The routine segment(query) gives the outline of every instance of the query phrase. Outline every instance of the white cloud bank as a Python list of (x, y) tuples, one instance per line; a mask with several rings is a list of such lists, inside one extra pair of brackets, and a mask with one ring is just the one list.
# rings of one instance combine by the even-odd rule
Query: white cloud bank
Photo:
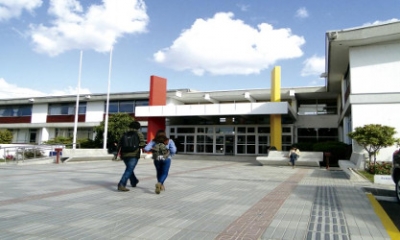
[[(27, 88), (20, 87), (14, 84), (11, 84), (7, 82), (4, 78), (0, 78), (0, 99), (19, 98), (37, 97), (50, 96), (76, 95), (78, 91), (77, 92), (78, 88), (69, 87), (65, 90), (54, 90), (51, 92), (47, 93)], [(90, 94), (90, 90), (82, 88), (81, 88), (79, 92), (81, 96), (81, 94)]]
[(146, 10), (146, 4), (141, 0), (103, 0), (103, 5), (91, 5), (85, 12), (79, 1), (75, 0), (50, 0), (48, 13), (55, 18), (50, 24), (50, 26), (41, 25), (30, 25), (30, 32), (35, 51), (53, 56), (58, 55), (66, 51), (74, 49), (80, 50), (91, 49), (100, 52), (108, 52), (116, 42), (118, 38), (126, 34), (141, 33), (146, 32), (146, 27), (149, 20)]
[(42, 0), (0, 0), (0, 22), (10, 20), (8, 19), (15, 18), (19, 18), (23, 11), (27, 11), (28, 12), (33, 13), (34, 10), (42, 5)]
[(378, 20), (371, 23), (369, 22), (362, 25), (362, 26), (366, 27), (364, 26), (369, 26), (376, 25), (385, 24), (399, 21), (400, 20), (396, 18), (392, 18), (392, 19), (382, 21)]
[(271, 65), (280, 60), (298, 58), (304, 54), (300, 47), (306, 42), (302, 36), (293, 35), (289, 28), (274, 29), (272, 25), (265, 23), (261, 23), (255, 28), (251, 27), (240, 20), (233, 19), (233, 13), (228, 13), (222, 12), (215, 14), (211, 19), (197, 19), (190, 28), (183, 31), (170, 47), (158, 51), (153, 56), (155, 61), (175, 70), (182, 71), (189, 70), (198, 75), (202, 75), (207, 72), (213, 75), (219, 75), (240, 74), (244, 75), (253, 74), (257, 74), (266, 69)]
[(301, 72), (301, 76), (305, 77), (304, 76), (319, 75), (325, 72), (325, 57), (319, 57), (314, 55), (310, 58), (307, 59), (303, 62), (304, 66)]

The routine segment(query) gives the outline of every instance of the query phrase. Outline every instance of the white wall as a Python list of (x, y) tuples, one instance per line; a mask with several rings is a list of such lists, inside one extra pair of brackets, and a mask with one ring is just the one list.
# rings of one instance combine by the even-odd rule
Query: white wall
[(41, 134), (40, 138), (39, 143), (42, 143), (44, 141), (48, 141), (49, 139), (49, 134), (48, 129), (44, 127), (44, 128), (41, 129)]
[[(352, 105), (352, 124), (353, 130), (357, 127), (361, 127), (368, 124), (379, 124), (396, 128), (397, 133), (394, 138), (400, 138), (400, 125), (399, 116), (396, 110), (400, 109), (400, 103), (396, 104), (362, 104)], [(391, 161), (391, 156), (396, 147), (395, 145), (381, 150), (377, 156), (377, 160), (384, 161)], [(364, 150), (361, 147), (357, 147), (357, 144), (353, 144), (353, 151), (360, 153)]]
[(104, 103), (103, 101), (93, 102), (89, 102), (91, 101), (87, 102), (86, 113), (86, 118), (85, 122), (99, 122), (103, 121), (103, 116), (105, 112), (104, 109)]
[[(387, 93), (399, 93), (400, 71), (400, 43), (386, 43), (384, 44), (364, 46), (351, 48), (349, 52), (350, 61), (351, 87), (351, 101), (352, 127), (351, 131), (357, 127), (361, 127), (368, 124), (379, 124), (393, 127), (397, 130), (396, 138), (400, 138), (400, 121), (397, 113), (400, 108), (400, 102), (397, 95)], [(377, 156), (377, 161), (391, 161), (392, 154), (396, 147), (395, 145), (381, 150)], [(357, 153), (364, 152), (363, 148), (355, 143), (353, 145), (353, 151)]]
[(195, 116), (202, 115), (200, 116), (231, 115), (273, 114), (288, 114), (288, 102), (258, 102), (256, 103), (236, 103), (232, 104), (228, 103), (222, 104), (205, 104), (183, 105), (152, 106), (139, 106), (135, 108), (135, 116), (140, 117), (170, 116)]
[(400, 72), (400, 43), (392, 43), (387, 44), (364, 46), (351, 48), (349, 52), (351, 72), (351, 94), (368, 93), (380, 93), (399, 92)]
[(34, 104), (32, 107), (32, 112), (31, 123), (46, 123), (48, 110), (48, 104)]

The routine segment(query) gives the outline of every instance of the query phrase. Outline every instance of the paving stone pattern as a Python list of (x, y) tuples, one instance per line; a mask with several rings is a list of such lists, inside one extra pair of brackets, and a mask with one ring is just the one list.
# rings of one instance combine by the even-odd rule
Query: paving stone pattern
[(183, 239), (352, 239), (390, 239), (361, 188), (366, 186), (348, 180), (342, 172), (327, 171), (319, 168), (301, 168), (262, 166), (243, 161), (215, 161), (175, 159), (172, 163), (170, 175), (165, 183), (166, 191), (158, 195), (153, 192), (156, 181), (154, 167), (151, 160), (140, 160), (135, 172), (140, 181), (137, 187), (128, 192), (117, 192), (116, 186), (124, 170), (123, 162), (102, 161), (60, 164), (28, 165), (0, 165), (0, 239)]

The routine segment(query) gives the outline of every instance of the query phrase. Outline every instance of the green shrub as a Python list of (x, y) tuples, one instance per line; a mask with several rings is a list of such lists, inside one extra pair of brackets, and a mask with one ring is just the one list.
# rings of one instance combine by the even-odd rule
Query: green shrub
[(13, 136), (11, 131), (7, 130), (0, 130), (0, 143), (5, 144), (10, 144), (12, 141)]
[(385, 175), (390, 175), (391, 171), (392, 164), (389, 162), (376, 162), (376, 164), (375, 164), (372, 162), (370, 162), (367, 166), (367, 167), (366, 171), (372, 174)]
[(311, 142), (308, 142), (304, 143), (296, 143), (292, 145), (296, 147), (299, 149), (301, 150), (299, 151), (314, 151), (313, 149), (313, 145), (316, 143)]
[(79, 148), (86, 148), (84, 149), (93, 148), (99, 148), (103, 147), (99, 145), (98, 142), (95, 141), (87, 138), (85, 139), (81, 139), (77, 140), (78, 146), (79, 144)]
[(58, 136), (58, 137), (51, 139), (47, 141), (44, 141), (43, 144), (54, 145), (62, 144), (63, 145), (72, 145), (73, 139), (72, 137), (68, 137)]
[(26, 150), (22, 153), (24, 153), (24, 157), (25, 159), (42, 157), (43, 156), (43, 152), (39, 149), (24, 149)]

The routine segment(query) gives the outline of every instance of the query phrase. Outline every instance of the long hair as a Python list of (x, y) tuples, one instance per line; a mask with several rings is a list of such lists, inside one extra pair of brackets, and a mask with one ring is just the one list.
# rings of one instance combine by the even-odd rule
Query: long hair
[(164, 130), (158, 130), (154, 139), (153, 140), (154, 142), (167, 144), (169, 139), (168, 139)]

